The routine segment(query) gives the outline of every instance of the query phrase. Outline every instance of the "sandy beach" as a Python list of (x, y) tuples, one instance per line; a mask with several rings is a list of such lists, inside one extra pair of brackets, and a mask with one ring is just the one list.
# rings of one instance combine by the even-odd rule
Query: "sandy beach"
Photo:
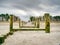
[[(49, 33), (45, 33), (45, 31), (20, 31), (14, 32), (14, 34), (9, 36), (6, 40), (5, 38), (5, 42), (1, 45), (59, 45), (60, 43), (60, 23), (51, 23), (50, 26), (51, 24), (50, 29), (51, 32)], [(9, 32), (9, 23), (0, 23), (0, 36), (2, 36), (7, 33)], [(14, 28), (19, 28), (18, 25), (18, 23), (14, 23)], [(43, 28), (45, 27), (43, 22), (40, 27)]]

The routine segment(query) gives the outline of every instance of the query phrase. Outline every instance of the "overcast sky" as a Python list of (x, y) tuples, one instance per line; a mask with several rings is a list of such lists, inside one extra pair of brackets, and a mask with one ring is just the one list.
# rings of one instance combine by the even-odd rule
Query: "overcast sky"
[(0, 0), (0, 13), (5, 13), (14, 14), (18, 16), (23, 15), (31, 16), (29, 15), (38, 16), (42, 16), (43, 14), (47, 12), (51, 14), (49, 15), (54, 15), (52, 16), (56, 15), (60, 15), (60, 0)]

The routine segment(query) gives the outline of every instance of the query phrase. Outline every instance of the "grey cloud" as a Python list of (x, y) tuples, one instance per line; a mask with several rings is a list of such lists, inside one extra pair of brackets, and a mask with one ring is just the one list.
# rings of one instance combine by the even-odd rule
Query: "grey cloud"
[(51, 5), (60, 5), (60, 0), (51, 0)]
[[(4, 8), (14, 8), (14, 9), (21, 9), (25, 11), (29, 11), (30, 9), (33, 9), (38, 11), (47, 11), (47, 12), (53, 12), (54, 13), (54, 12), (57, 12), (60, 11), (59, 7), (60, 8), (60, 0), (0, 0), (0, 7), (4, 7)], [(42, 5), (44, 5), (43, 7), (40, 6), (39, 8), (39, 5), (43, 4)], [(51, 8), (49, 9), (49, 7), (54, 7), (54, 9)], [(54, 6), (58, 6), (58, 7), (54, 7)], [(50, 6), (48, 7), (48, 6)], [(45, 6), (45, 7), (44, 6)], [(49, 9), (49, 10), (48, 9)]]
[(39, 0), (16, 0), (18, 1), (14, 0), (4, 0), (6, 1), (2, 1), (3, 6), (5, 6), (5, 4), (12, 5), (12, 7), (19, 8), (21, 8), (23, 5), (23, 9), (24, 7), (29, 8), (40, 8), (37, 6), (41, 3), (40, 2)]
[(0, 4), (2, 4), (4, 5), (2, 6), (6, 6), (4, 4), (10, 5), (12, 5), (12, 7), (21, 8), (22, 5), (24, 9), (24, 7), (28, 8), (32, 8), (35, 9), (33, 8), (37, 9), (41, 9), (43, 8), (37, 6), (41, 4), (52, 6), (53, 4), (53, 6), (56, 5), (60, 5), (60, 0), (44, 0), (46, 1), (42, 0), (0, 0)]

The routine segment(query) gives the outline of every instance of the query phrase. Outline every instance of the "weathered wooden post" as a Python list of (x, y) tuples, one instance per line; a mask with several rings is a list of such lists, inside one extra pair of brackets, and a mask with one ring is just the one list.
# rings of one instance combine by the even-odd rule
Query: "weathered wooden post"
[(37, 21), (37, 28), (41, 27), (40, 26), (40, 21), (39, 16), (36, 21)]
[(36, 19), (35, 17), (34, 23), (35, 29), (36, 27)]
[(19, 18), (19, 29), (21, 25), (20, 20)]
[(50, 33), (50, 17), (49, 13), (45, 13), (44, 17), (45, 15), (45, 29), (46, 33)]
[(35, 28), (37, 28), (37, 18), (35, 16)]
[(13, 15), (10, 15), (10, 32), (14, 31), (13, 30)]

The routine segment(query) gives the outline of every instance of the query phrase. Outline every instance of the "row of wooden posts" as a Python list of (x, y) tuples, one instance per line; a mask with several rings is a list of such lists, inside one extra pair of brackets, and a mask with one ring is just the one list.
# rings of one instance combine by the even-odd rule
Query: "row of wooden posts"
[[(35, 24), (35, 28), (25, 28), (13, 29), (13, 15), (10, 16), (10, 31), (13, 32), (14, 30), (27, 31), (38, 31), (43, 30), (47, 33), (50, 33), (50, 17), (49, 13), (44, 14), (45, 18), (44, 16), (45, 22), (45, 29), (41, 29), (39, 28), (40, 26), (40, 19), (38, 18), (36, 18)], [(19, 20), (19, 28), (20, 26), (20, 18)]]

